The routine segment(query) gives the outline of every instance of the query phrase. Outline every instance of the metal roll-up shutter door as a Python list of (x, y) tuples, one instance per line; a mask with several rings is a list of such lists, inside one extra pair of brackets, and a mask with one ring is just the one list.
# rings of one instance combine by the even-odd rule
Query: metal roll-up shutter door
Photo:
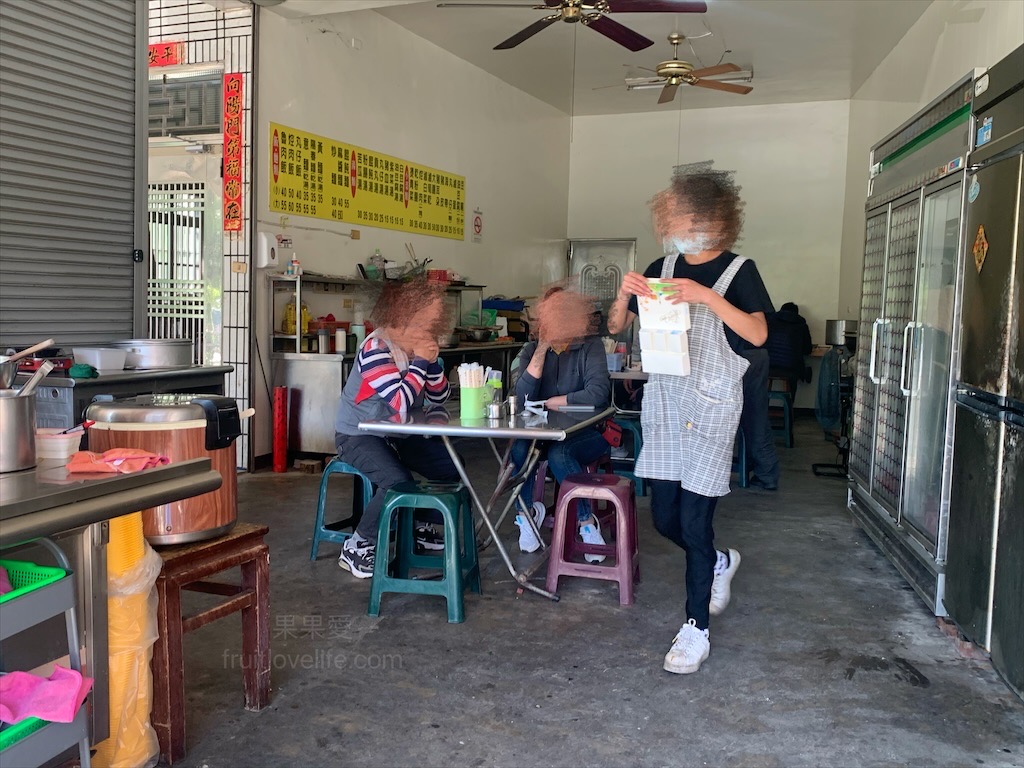
[(62, 348), (131, 337), (137, 324), (140, 286), (132, 256), (140, 233), (145, 244), (144, 206), (140, 204), (145, 146), (140, 140), (145, 106), (140, 97), (140, 79), (145, 76), (145, 3), (129, 0), (0, 0), (0, 345), (23, 345), (53, 336)]

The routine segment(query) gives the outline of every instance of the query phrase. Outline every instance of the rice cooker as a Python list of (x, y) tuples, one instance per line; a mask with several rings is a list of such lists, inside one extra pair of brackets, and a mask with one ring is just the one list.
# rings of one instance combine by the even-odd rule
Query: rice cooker
[(166, 456), (173, 462), (208, 457), (213, 469), (222, 474), (221, 488), (203, 494), (143, 510), (144, 535), (152, 545), (183, 544), (217, 537), (229, 531), (237, 521), (237, 489), (235, 440), (241, 433), (241, 419), (235, 399), (216, 395), (190, 394), (151, 394), (91, 404), (86, 411), (86, 418), (95, 422), (89, 429), (89, 449), (98, 453), (114, 448), (135, 448)]

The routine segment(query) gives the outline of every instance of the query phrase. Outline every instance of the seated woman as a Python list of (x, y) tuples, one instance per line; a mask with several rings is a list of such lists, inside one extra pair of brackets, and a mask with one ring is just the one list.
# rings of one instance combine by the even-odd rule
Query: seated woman
[[(515, 394), (522, 405), (528, 401), (542, 401), (550, 408), (566, 405), (591, 405), (598, 409), (606, 407), (610, 397), (610, 382), (605, 352), (601, 340), (593, 334), (593, 300), (561, 287), (554, 287), (545, 293), (533, 312), (537, 338), (524, 346), (517, 360), (519, 376), (514, 383)], [(549, 469), (557, 481), (562, 482), (568, 475), (582, 472), (584, 465), (594, 462), (608, 451), (609, 445), (594, 426), (569, 435), (565, 441), (545, 444)], [(585, 543), (604, 544), (597, 520), (592, 513), (588, 502), (581, 501), (576, 508), (580, 534)], [(532, 509), (538, 527), (546, 514), (542, 502), (533, 503), (534, 479), (531, 474), (520, 492), (526, 509)], [(523, 552), (534, 552), (541, 546), (528, 522), (517, 516), (516, 523), (520, 529), (519, 545)], [(517, 469), (526, 462), (530, 441), (518, 440), (512, 447), (511, 459)], [(589, 562), (600, 562), (604, 556), (586, 555)]]
[(460, 477), (442, 441), (418, 435), (381, 437), (358, 430), (359, 422), (405, 416), (412, 409), (445, 402), (450, 394), (449, 384), (438, 359), (438, 336), (448, 334), (448, 324), (440, 286), (421, 281), (387, 282), (370, 316), (379, 327), (366, 338), (359, 350), (351, 373), (344, 386), (335, 422), (338, 456), (365, 474), (376, 485), (376, 493), (365, 509), (354, 533), (343, 545), (339, 566), (348, 570), (357, 578), (368, 578), (373, 574), (378, 523), (387, 490), (400, 483), (411, 480), (413, 471), (435, 482), (456, 482)]

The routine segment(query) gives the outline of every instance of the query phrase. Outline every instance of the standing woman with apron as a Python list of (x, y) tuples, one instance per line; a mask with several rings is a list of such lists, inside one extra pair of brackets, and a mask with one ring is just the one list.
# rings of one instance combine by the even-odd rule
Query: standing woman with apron
[(636, 296), (653, 296), (647, 278), (659, 278), (673, 287), (672, 303), (690, 303), (691, 328), (688, 333), (691, 373), (687, 376), (652, 374), (644, 390), (641, 423), (645, 440), (636, 465), (636, 475), (650, 479), (652, 517), (657, 530), (686, 551), (686, 621), (676, 635), (663, 664), (667, 671), (682, 674), (696, 672), (709, 654), (709, 616), (721, 613), (729, 602), (731, 580), (741, 560), (737, 550), (719, 551), (714, 548), (713, 515), (719, 497), (728, 493), (734, 442), (743, 405), (742, 377), (749, 363), (734, 350), (744, 341), (759, 347), (768, 339), (765, 315), (772, 305), (754, 263), (727, 250), (735, 243), (742, 224), (742, 202), (730, 173), (711, 171), (709, 162), (676, 168), (671, 186), (654, 197), (651, 204), (656, 234), (661, 237), (668, 255), (649, 266), (644, 275), (628, 272), (609, 313), (608, 330), (616, 334), (631, 324), (638, 313)]

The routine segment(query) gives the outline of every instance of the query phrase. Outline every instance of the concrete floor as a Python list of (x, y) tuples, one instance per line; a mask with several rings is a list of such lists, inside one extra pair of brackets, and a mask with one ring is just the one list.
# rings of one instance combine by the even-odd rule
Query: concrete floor
[[(1024, 704), (1009, 691), (987, 661), (962, 658), (914, 592), (846, 513), (844, 483), (812, 476), (809, 464), (835, 458), (812, 418), (797, 422), (796, 449), (779, 448), (783, 469), (781, 488), (775, 494), (737, 489), (720, 502), (716, 519), (717, 544), (738, 549), (743, 557), (728, 610), (711, 623), (711, 656), (696, 675), (678, 676), (662, 671), (662, 659), (683, 617), (683, 554), (652, 530), (646, 499), (639, 499), (642, 575), (633, 607), (620, 607), (613, 583), (563, 579), (559, 604), (529, 593), (519, 598), (493, 548), (484, 552), (484, 595), (467, 595), (465, 624), (448, 625), (441, 597), (385, 595), (380, 619), (365, 616), (369, 585), (336, 567), (338, 546), (324, 545), (318, 562), (308, 561), (318, 476), (263, 473), (240, 477), (240, 519), (270, 525), (273, 677), (272, 704), (259, 714), (242, 711), (239, 619), (227, 618), (186, 637), (189, 766), (833, 766), (1024, 766)], [(481, 450), (471, 468), (485, 482), (493, 478), (494, 459)], [(335, 496), (339, 505), (349, 501), (341, 481)], [(516, 529), (506, 523), (512, 547)]]

